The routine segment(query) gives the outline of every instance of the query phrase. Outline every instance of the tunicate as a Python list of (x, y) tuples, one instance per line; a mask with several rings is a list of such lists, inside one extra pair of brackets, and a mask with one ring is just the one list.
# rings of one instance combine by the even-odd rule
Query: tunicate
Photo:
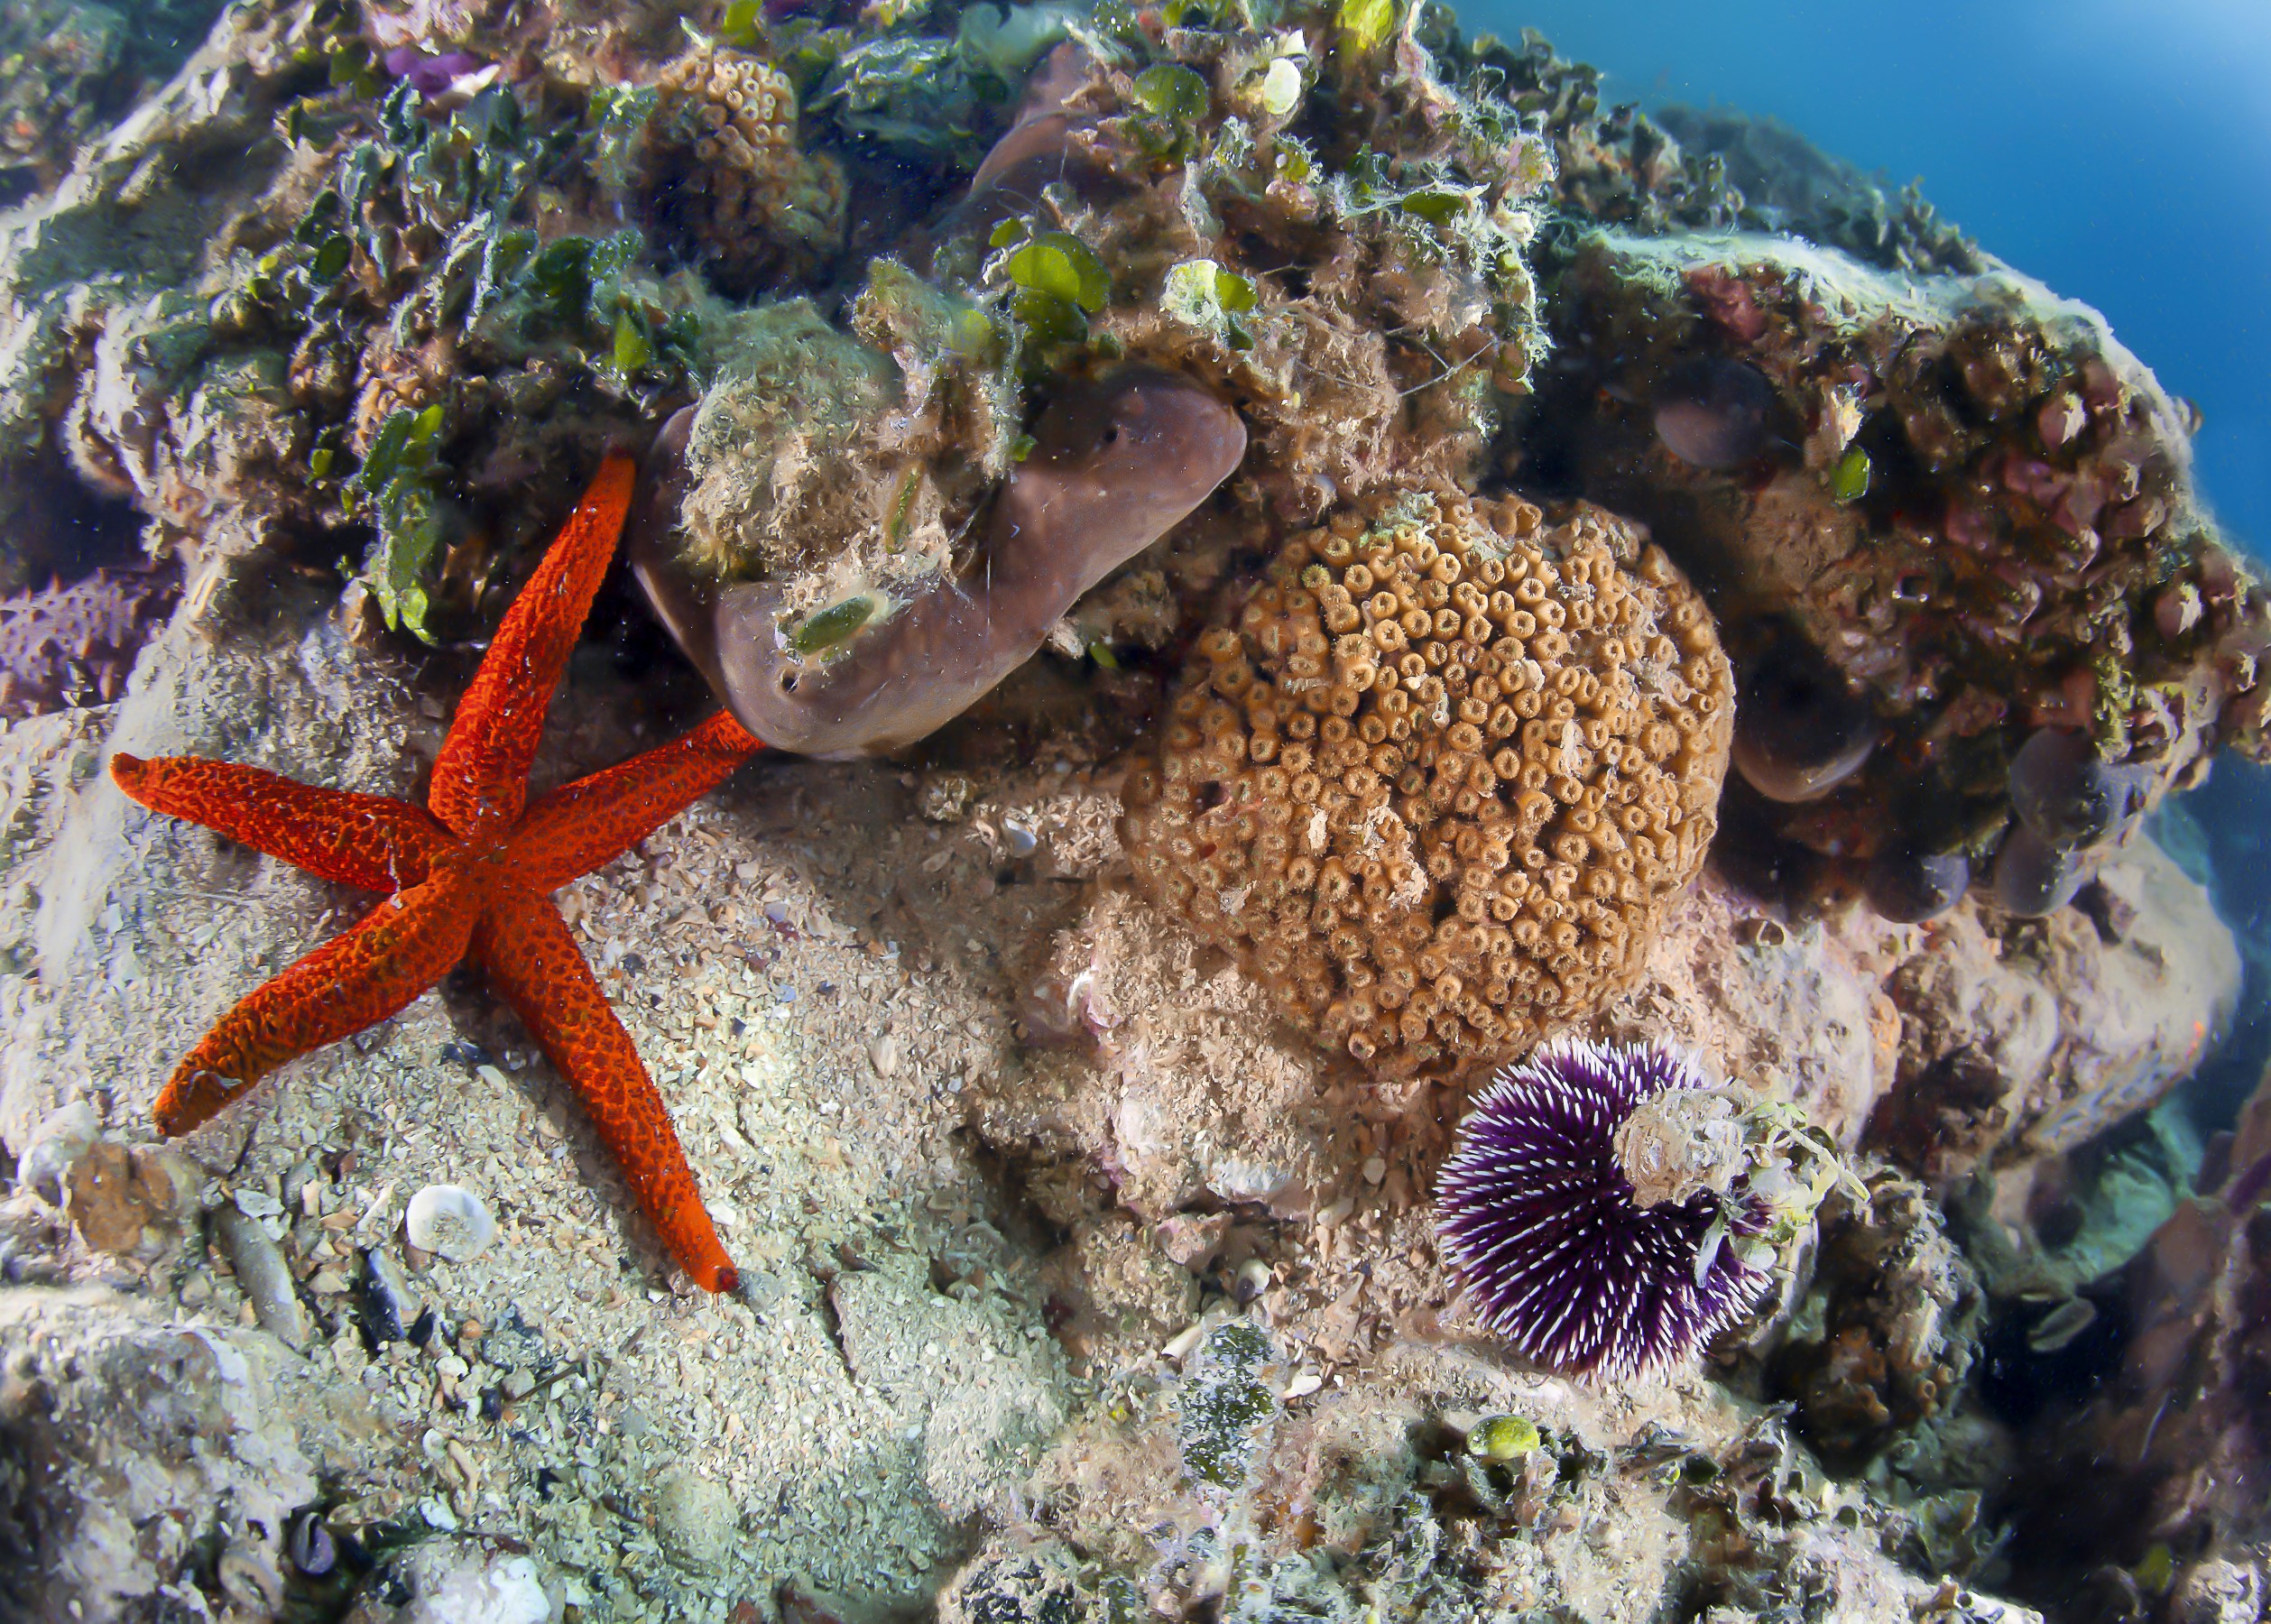
[(2022, 917), (2042, 917), (2070, 902), (2088, 872), (2087, 863), (2075, 853), (2051, 845), (2026, 824), (2015, 825), (1998, 855), (1993, 878), (1993, 898), (2005, 911)]
[(1870, 707), (1808, 652), (1786, 641), (1777, 643), (1751, 667), (1739, 687), (1731, 762), (1759, 793), (1778, 802), (1801, 802), (1823, 797), (1860, 770), (1873, 751), (1879, 729)]
[(1699, 469), (1720, 471), (1738, 467), (1757, 457), (1768, 443), (1768, 415), (1774, 401), (1773, 388), (1759, 371), (1747, 363), (1707, 355), (1685, 362), (1666, 375), (1653, 395), (1655, 430), (1664, 445), (1682, 460)]
[(2154, 774), (2143, 766), (2108, 764), (2099, 760), (2087, 734), (2067, 729), (2042, 728), (2026, 740), (2011, 762), (2009, 787), (2013, 807), (2026, 825), (2051, 846), (2077, 847), (2096, 842), (2144, 810)]
[(482, 1253), (494, 1238), (495, 1223), (485, 1204), (475, 1194), (453, 1184), (425, 1186), (411, 1198), (404, 1218), (404, 1235), (411, 1246), (458, 1262), (467, 1260)]
[(1863, 885), (1870, 908), (1888, 921), (1903, 924), (1921, 923), (1946, 911), (1963, 897), (1970, 881), (1970, 862), (1961, 854), (1920, 852), (1897, 846), (1879, 854), (1869, 865)]

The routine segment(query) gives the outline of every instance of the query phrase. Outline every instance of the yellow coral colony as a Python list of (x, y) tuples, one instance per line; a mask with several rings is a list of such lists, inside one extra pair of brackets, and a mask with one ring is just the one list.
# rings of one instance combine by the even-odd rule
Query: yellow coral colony
[(1130, 773), (1123, 834), (1140, 882), (1159, 904), (1238, 956), (1297, 1023), (1385, 1073), (1504, 1055), (1579, 1017), (1637, 971), (1666, 904), (1695, 876), (1713, 831), (1733, 713), (1731, 674), (1703, 602), (1661, 551), (1605, 511), (1582, 506), (1555, 528), (1529, 503), (1412, 491), (1379, 494), (1292, 540), (1235, 619), (1202, 635), (1150, 754)]

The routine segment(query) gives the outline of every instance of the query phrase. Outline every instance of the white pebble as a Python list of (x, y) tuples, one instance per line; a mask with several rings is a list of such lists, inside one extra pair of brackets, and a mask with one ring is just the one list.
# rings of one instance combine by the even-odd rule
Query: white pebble
[(496, 1225), (485, 1203), (472, 1192), (454, 1185), (433, 1185), (420, 1189), (410, 1200), (403, 1222), (404, 1237), (412, 1247), (457, 1261), (466, 1261), (482, 1253), (494, 1238)]
[(100, 1124), (92, 1105), (84, 1101), (75, 1101), (43, 1118), (22, 1154), (16, 1169), (18, 1180), (60, 1208), (64, 1203), (64, 1189), (71, 1167), (85, 1155), (99, 1134)]

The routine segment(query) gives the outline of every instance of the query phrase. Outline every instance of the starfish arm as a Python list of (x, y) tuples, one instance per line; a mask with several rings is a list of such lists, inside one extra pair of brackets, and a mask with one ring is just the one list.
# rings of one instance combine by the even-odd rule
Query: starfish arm
[(143, 760), (119, 751), (110, 758), (111, 777), (126, 796), (152, 810), (202, 826), (329, 881), (372, 891), (394, 892), (425, 881), (433, 855), (452, 843), (447, 831), (425, 810), (405, 801), (312, 786), (258, 769), (197, 758), (177, 757)]
[(464, 836), (512, 823), (523, 808), (526, 774), (534, 758), (549, 706), (612, 555), (632, 499), (636, 466), (627, 455), (609, 455), (565, 527), (509, 610), (464, 697), (436, 761), (428, 803), (444, 826)]
[(697, 1283), (712, 1291), (734, 1291), (739, 1278), (702, 1204), (695, 1178), (657, 1089), (557, 911), (541, 895), (515, 890), (500, 897), (485, 918), (472, 946), (495, 990), (512, 1006), (554, 1065), (584, 1103), (606, 1145), (672, 1255)]
[(476, 881), (454, 871), (387, 899), (351, 929), (306, 955), (235, 1005), (179, 1065), (158, 1098), (153, 1113), (161, 1132), (171, 1137), (192, 1130), (270, 1071), (299, 1056), (394, 1015), (435, 984), (466, 953), (475, 920)]
[(764, 745), (722, 711), (679, 738), (553, 791), (534, 804), (510, 836), (508, 848), (516, 882), (541, 896), (608, 863), (718, 785)]

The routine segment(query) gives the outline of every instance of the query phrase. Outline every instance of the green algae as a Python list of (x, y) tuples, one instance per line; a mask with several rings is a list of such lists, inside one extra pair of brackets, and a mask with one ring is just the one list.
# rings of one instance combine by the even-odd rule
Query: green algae
[(1842, 505), (1851, 505), (1862, 500), (1868, 494), (1871, 483), (1872, 466), (1868, 452), (1860, 447), (1850, 448), (1834, 467), (1832, 484), (1833, 499)]
[(1092, 249), (1073, 234), (1061, 230), (1037, 230), (1028, 222), (1008, 221), (993, 235), (999, 279), (1010, 286), (1007, 311), (1030, 355), (1028, 371), (1047, 373), (1048, 351), (1057, 346), (1080, 345), (1090, 337), (1090, 318), (1104, 310), (1111, 299), (1111, 274)]
[(1195, 70), (1177, 63), (1159, 63), (1136, 75), (1131, 88), (1136, 99), (1148, 112), (1184, 125), (1195, 125), (1207, 115), (1212, 98), (1205, 79)]
[(1487, 1417), (1468, 1435), (1468, 1451), (1482, 1460), (1500, 1463), (1515, 1460), (1538, 1447), (1542, 1437), (1535, 1423), (1519, 1416), (1504, 1415)]
[(863, 595), (825, 608), (806, 618), (787, 636), (790, 651), (806, 658), (839, 644), (863, 627), (876, 612), (877, 603), (872, 595)]
[(364, 576), (390, 629), (402, 629), (429, 643), (434, 641), (425, 623), (430, 600), (420, 581), (441, 541), (444, 530), (443, 509), (434, 487), (435, 450), (447, 413), (438, 402), (421, 409), (401, 409), (388, 415), (375, 433), (361, 466), (347, 485), (350, 497), (378, 531)]
[(1361, 56), (1377, 51), (1403, 23), (1403, 7), (1395, 0), (1342, 0), (1337, 15), (1342, 42), (1346, 48)]

